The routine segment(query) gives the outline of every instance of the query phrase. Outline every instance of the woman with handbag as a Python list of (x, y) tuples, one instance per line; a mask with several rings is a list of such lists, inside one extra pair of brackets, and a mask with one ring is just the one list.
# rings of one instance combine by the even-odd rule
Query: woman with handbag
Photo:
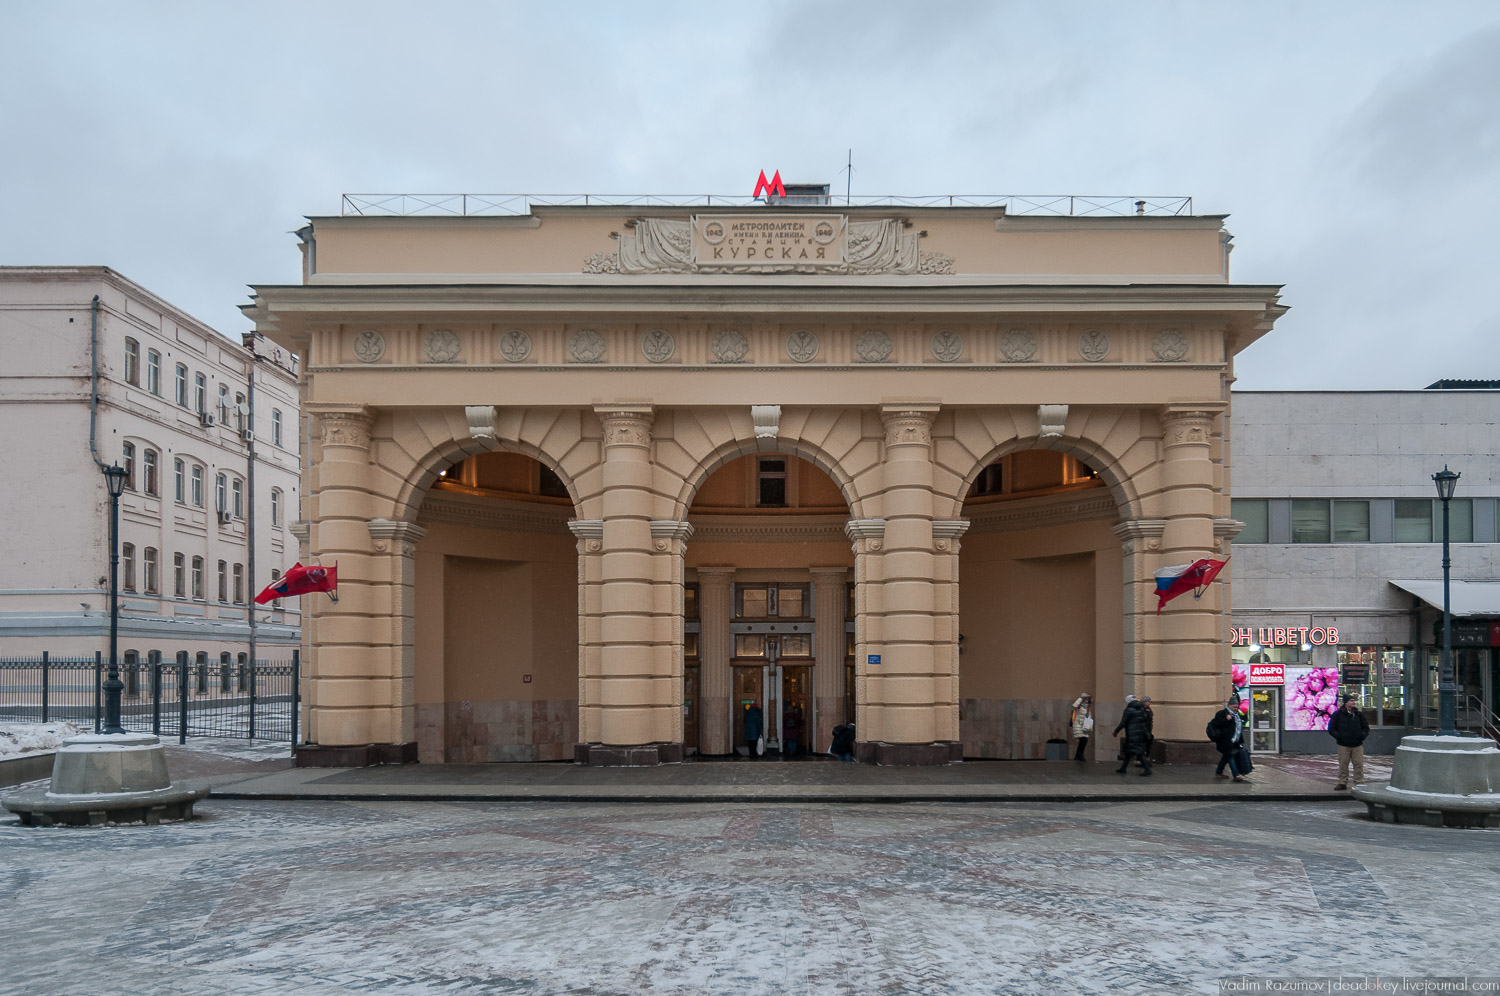
[(1090, 693), (1084, 691), (1072, 704), (1071, 724), (1073, 737), (1078, 741), (1074, 760), (1085, 761), (1085, 751), (1093, 729), (1092, 701)]

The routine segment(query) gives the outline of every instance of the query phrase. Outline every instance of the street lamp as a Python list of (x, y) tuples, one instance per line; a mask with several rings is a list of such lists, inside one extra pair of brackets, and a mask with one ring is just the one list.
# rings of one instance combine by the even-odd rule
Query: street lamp
[(1432, 476), (1442, 503), (1443, 633), (1439, 690), (1440, 699), (1439, 716), (1439, 736), (1456, 736), (1456, 693), (1451, 646), (1450, 567), (1449, 505), (1461, 474), (1450, 471), (1446, 465), (1442, 471)]
[(118, 585), (119, 541), (118, 535), (119, 499), (125, 487), (127, 471), (117, 464), (102, 468), (110, 499), (110, 527), (109, 531), (110, 553), (110, 636), (108, 677), (103, 686), (105, 697), (104, 734), (124, 734), (120, 719), (122, 682), (119, 677), (117, 644), (119, 612)]

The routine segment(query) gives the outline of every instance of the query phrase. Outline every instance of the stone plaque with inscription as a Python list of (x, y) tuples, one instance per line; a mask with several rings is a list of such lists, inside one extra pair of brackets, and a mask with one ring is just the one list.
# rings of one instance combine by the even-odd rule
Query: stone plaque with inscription
[(847, 219), (844, 215), (777, 215), (757, 216), (736, 214), (719, 216), (702, 215), (692, 218), (692, 245), (694, 262), (699, 268), (780, 265), (788, 267), (843, 267), (846, 261)]

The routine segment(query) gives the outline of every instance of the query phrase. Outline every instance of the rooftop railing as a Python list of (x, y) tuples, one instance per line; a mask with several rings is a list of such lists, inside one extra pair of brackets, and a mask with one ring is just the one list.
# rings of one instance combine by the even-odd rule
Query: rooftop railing
[[(362, 216), (404, 217), (409, 216), (526, 216), (534, 206), (627, 208), (676, 207), (726, 208), (764, 206), (765, 200), (745, 195), (689, 194), (679, 195), (533, 194), (343, 194), (340, 213), (345, 217)], [(950, 194), (913, 196), (889, 195), (829, 196), (827, 200), (798, 197), (777, 200), (776, 206), (801, 208), (878, 207), (913, 208), (1000, 208), (1008, 215), (1063, 216), (1190, 216), (1194, 213), (1191, 196), (969, 195)]]

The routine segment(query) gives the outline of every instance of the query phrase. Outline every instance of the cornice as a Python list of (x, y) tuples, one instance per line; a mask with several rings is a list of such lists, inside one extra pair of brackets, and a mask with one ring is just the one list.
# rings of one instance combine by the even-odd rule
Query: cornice
[(719, 542), (748, 543), (817, 543), (821, 542), (840, 543), (845, 541), (845, 525), (849, 521), (844, 514), (825, 516), (766, 517), (762, 516), (721, 516), (703, 517), (695, 520), (693, 536), (695, 544)]
[(418, 514), (418, 522), (424, 526), (444, 524), (546, 535), (566, 535), (574, 510), (569, 506), (536, 504), (505, 499), (452, 495), (439, 496), (430, 494), (423, 501)]
[(1055, 495), (973, 506), (964, 510), (970, 523), (966, 535), (971, 536), (1093, 521), (1118, 519), (1119, 510), (1112, 495), (1107, 490)]

